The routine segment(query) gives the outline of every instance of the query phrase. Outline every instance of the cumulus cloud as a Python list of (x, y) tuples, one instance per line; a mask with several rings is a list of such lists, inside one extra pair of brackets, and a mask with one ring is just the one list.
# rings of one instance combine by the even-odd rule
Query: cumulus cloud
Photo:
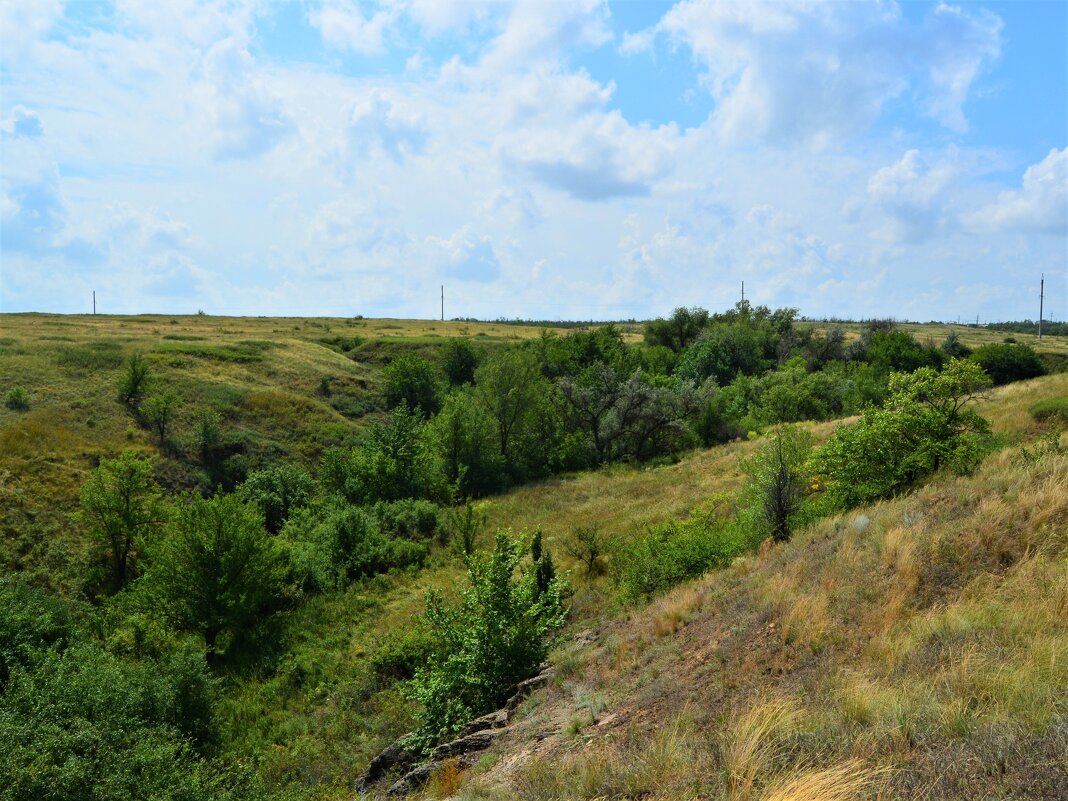
[(312, 25), (319, 30), (324, 42), (333, 49), (349, 51), (365, 55), (376, 55), (385, 51), (387, 37), (398, 18), (398, 6), (377, 7), (372, 13), (365, 15), (359, 4), (350, 0), (328, 0), (320, 6), (309, 11), (308, 18)]
[(445, 255), (444, 270), (446, 274), (459, 280), (484, 283), (494, 281), (500, 276), (501, 266), (489, 237), (476, 235), (468, 225), (455, 232), (448, 240), (429, 238), (429, 242), (443, 251)]
[(350, 116), (348, 131), (349, 142), (354, 153), (365, 155), (374, 147), (378, 147), (398, 164), (407, 156), (421, 153), (429, 137), (429, 130), (422, 114), (395, 100), (386, 92), (375, 89), (355, 105)]
[(588, 114), (572, 122), (566, 128), (552, 127), (522, 131), (503, 137), (502, 152), (507, 163), (516, 166), (541, 183), (581, 200), (600, 201), (620, 197), (649, 195), (655, 181), (665, 175), (670, 167), (670, 154), (678, 134), (674, 125), (656, 129), (630, 126), (618, 112)]
[(1063, 235), (1068, 232), (1068, 147), (1060, 150), (1054, 149), (1039, 163), (1028, 167), (1023, 176), (1021, 189), (1002, 191), (997, 200), (967, 216), (965, 221), (977, 232), (993, 230), (1004, 230)]
[(942, 207), (948, 189), (956, 177), (955, 169), (948, 164), (935, 162), (916, 149), (910, 149), (895, 163), (877, 170), (869, 179), (867, 189), (869, 199), (885, 215), (885, 221), (873, 231), (876, 237), (893, 242), (917, 242), (933, 235), (948, 224), (947, 213)]
[[(940, 6), (932, 10), (920, 27), (909, 25), (896, 6), (880, 3), (717, 3), (710, 0), (683, 0), (667, 13), (656, 28), (687, 47), (707, 70), (706, 81), (717, 103), (712, 119), (726, 142), (744, 142), (755, 138), (779, 142), (805, 141), (818, 145), (864, 130), (875, 121), (888, 101), (901, 95), (914, 81), (919, 85), (930, 113), (951, 128), (960, 129), (965, 124), (961, 107), (980, 69), (999, 54), (1001, 21), (991, 15)], [(643, 44), (641, 37), (632, 37), (626, 45), (632, 49)]]
[(201, 80), (193, 98), (193, 114), (201, 116), (213, 158), (218, 159), (243, 159), (258, 156), (270, 150), (295, 129), (294, 123), (283, 107), (281, 99), (256, 72), (253, 60), (245, 44), (235, 37), (229, 37), (213, 44), (203, 57), (199, 71)]
[(17, 105), (12, 108), (11, 116), (0, 123), (0, 128), (4, 133), (16, 138), (36, 138), (43, 135), (44, 129), (40, 117), (34, 112), (21, 105)]

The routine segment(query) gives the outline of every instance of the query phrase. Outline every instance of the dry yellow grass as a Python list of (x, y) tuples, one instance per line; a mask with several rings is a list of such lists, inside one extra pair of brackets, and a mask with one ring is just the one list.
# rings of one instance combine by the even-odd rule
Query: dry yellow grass
[(729, 723), (722, 735), (721, 752), (726, 778), (727, 798), (731, 801), (750, 801), (759, 782), (782, 771), (783, 743), (799, 721), (800, 711), (797, 702), (789, 698), (770, 698), (758, 700)]
[(786, 778), (779, 783), (764, 797), (764, 801), (854, 801), (860, 798), (878, 778), (879, 773), (866, 768), (860, 763), (852, 761), (827, 769), (806, 771)]

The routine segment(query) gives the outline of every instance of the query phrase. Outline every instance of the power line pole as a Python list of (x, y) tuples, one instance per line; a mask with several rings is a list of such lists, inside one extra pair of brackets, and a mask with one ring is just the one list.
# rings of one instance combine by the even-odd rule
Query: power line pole
[(444, 285), (441, 285), (441, 321), (444, 321)]
[(744, 280), (742, 280), (741, 283), (741, 301), (743, 304), (745, 300), (744, 287)]
[(92, 293), (93, 307), (93, 315), (96, 315), (96, 294), (94, 289)]
[(1038, 336), (1041, 341), (1042, 338), (1042, 325), (1044, 310), (1043, 312), (1044, 302), (1044, 272), (1041, 276), (1040, 285), (1040, 310), (1038, 330)]

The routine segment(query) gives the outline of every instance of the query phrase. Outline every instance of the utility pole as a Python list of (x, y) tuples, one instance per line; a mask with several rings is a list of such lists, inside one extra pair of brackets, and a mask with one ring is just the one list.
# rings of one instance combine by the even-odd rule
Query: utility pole
[(96, 315), (96, 294), (94, 289), (92, 293), (93, 307), (93, 315)]
[(444, 322), (444, 285), (441, 285), (441, 321)]
[(1040, 287), (1040, 311), (1038, 329), (1038, 336), (1041, 341), (1042, 338), (1042, 325), (1044, 310), (1043, 312), (1044, 300), (1044, 273), (1041, 274)]
[(744, 287), (744, 280), (742, 280), (741, 283), (741, 301), (743, 304), (745, 300)]

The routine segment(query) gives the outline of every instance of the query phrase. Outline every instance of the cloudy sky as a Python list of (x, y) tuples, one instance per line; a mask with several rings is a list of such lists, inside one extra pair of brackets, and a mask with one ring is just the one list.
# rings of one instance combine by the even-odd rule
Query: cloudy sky
[(736, 301), (741, 280), (753, 301), (799, 307), (804, 315), (930, 320), (1036, 318), (1039, 274), (1046, 272), (1047, 312), (1065, 319), (1068, 252), (1068, 3), (936, 3), (921, 2), (484, 2), (480, 0), (259, 0), (201, 3), (184, 0), (4, 0), (0, 3), (1, 311), (89, 312), (94, 288), (101, 311), (434, 317), (444, 283), (447, 317), (647, 318), (686, 304), (721, 309)]

